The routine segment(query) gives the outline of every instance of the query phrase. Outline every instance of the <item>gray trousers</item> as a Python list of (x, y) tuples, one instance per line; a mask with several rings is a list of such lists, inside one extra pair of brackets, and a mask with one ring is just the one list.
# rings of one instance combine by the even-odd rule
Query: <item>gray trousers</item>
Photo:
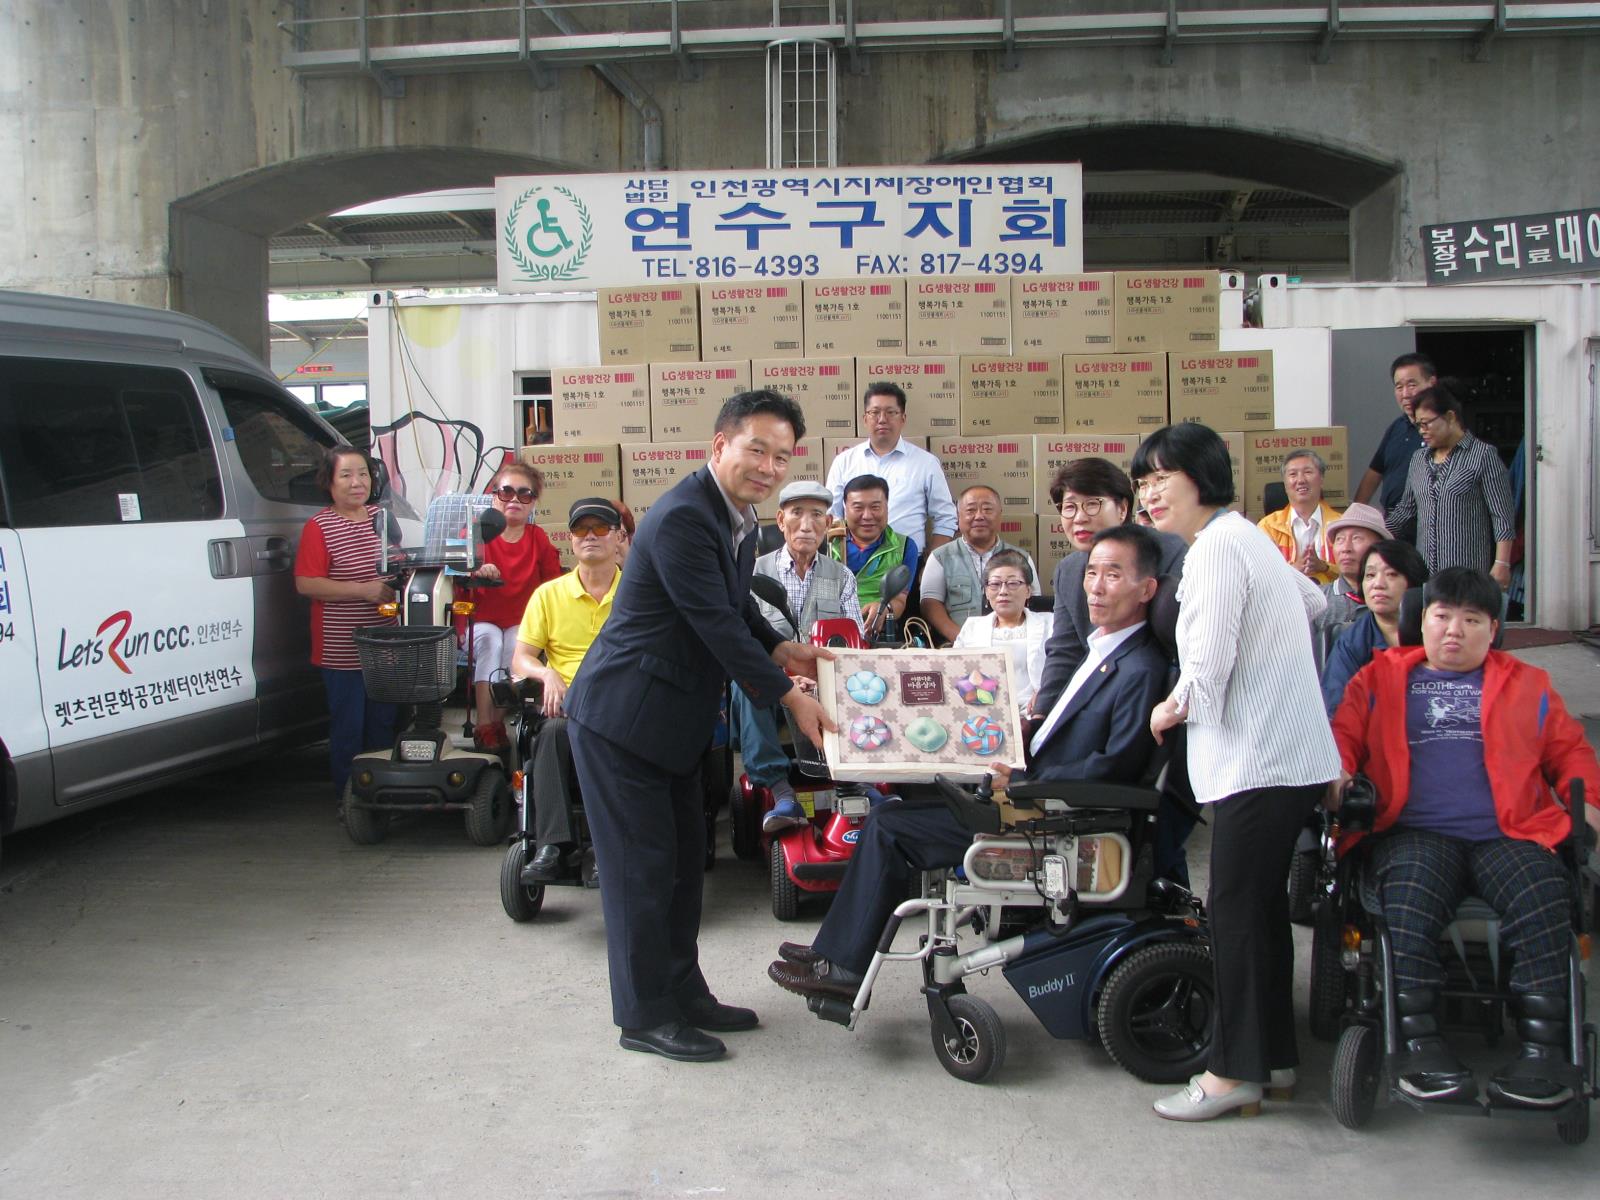
[(537, 844), (541, 847), (554, 844), (574, 843), (578, 840), (571, 820), (571, 802), (576, 793), (576, 780), (567, 717), (546, 719), (540, 730), (533, 749), (531, 783), (534, 808), (534, 830)]

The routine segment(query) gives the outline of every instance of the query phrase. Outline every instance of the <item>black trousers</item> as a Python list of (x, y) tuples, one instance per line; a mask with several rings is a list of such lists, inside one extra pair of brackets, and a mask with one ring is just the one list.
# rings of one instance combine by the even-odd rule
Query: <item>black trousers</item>
[(1294, 1020), (1293, 947), (1287, 895), (1287, 878), (1295, 842), (1311, 811), (1325, 791), (1325, 784), (1295, 787), (1272, 787), (1239, 792), (1209, 805), (1213, 825), (1208, 911), (1216, 993), (1208, 1068), (1220, 1077), (1266, 1083), (1272, 1069), (1295, 1067), (1298, 1062)]
[(698, 965), (697, 939), (701, 916), (706, 831), (698, 761), (688, 775), (673, 775), (569, 718), (568, 731), (600, 876), (614, 1023), (625, 1029), (649, 1028), (683, 1018), (682, 1005), (710, 995)]
[(576, 778), (567, 717), (554, 717), (546, 720), (541, 727), (533, 749), (531, 770), (535, 811), (534, 830), (538, 846), (577, 842), (571, 816), (573, 789)]
[(912, 872), (959, 865), (973, 838), (940, 801), (924, 799), (892, 799), (872, 809), (838, 891), (813, 943), (813, 948), (826, 959), (858, 973), (868, 967), (887, 920), (898, 903), (907, 898)]

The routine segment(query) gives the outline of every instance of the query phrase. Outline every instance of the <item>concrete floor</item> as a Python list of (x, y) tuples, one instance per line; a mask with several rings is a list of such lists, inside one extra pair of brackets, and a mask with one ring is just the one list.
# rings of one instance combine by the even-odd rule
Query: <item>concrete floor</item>
[[(1336, 1124), (1325, 1100), (1330, 1047), (1304, 1039), (1301, 1097), (1252, 1119), (1182, 1127), (1157, 1120), (1148, 1105), (1163, 1090), (1132, 1079), (1093, 1045), (1052, 1041), (997, 973), (969, 984), (999, 1009), (1010, 1037), (1009, 1061), (989, 1086), (958, 1083), (938, 1066), (910, 967), (889, 973), (855, 1034), (819, 1021), (763, 974), (781, 938), (807, 939), (820, 914), (783, 926), (770, 916), (764, 869), (723, 855), (708, 879), (702, 962), (721, 999), (759, 1008), (764, 1028), (728, 1037), (733, 1055), (717, 1065), (681, 1065), (618, 1050), (609, 1020), (598, 895), (555, 888), (534, 924), (513, 925), (498, 903), (499, 850), (472, 848), (455, 819), (418, 820), (375, 848), (352, 846), (334, 820), (319, 751), (300, 751), (234, 778), (214, 777), (8, 838), (0, 888), (0, 1198), (50, 1197), (697, 1196), (1045, 1197), (1080, 1191), (1113, 1197), (1592, 1196), (1600, 1146), (1564, 1147), (1546, 1122), (1428, 1118), (1390, 1109), (1359, 1135)], [(1600, 717), (1600, 669), (1587, 647), (1571, 648), (1575, 711)], [(1462, 1048), (1487, 1067), (1508, 1051)], [(1300, 931), (1302, 1013), (1307, 931)]]

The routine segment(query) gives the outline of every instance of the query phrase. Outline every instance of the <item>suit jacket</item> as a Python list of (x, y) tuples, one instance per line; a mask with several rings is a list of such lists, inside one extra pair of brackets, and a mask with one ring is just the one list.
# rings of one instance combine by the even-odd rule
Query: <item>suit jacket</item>
[(757, 537), (746, 537), (734, 558), (728, 508), (708, 468), (702, 468), (677, 484), (649, 510), (640, 525), (608, 619), (585, 656), (565, 700), (571, 719), (677, 776), (691, 771), (713, 735), (724, 685), (732, 677), (760, 708), (776, 704), (792, 685), (785, 672), (771, 660), (770, 653), (783, 639), (760, 615), (749, 591)]
[(1170, 662), (1146, 626), (1127, 639), (1095, 671), (1072, 698), (1062, 718), (1038, 753), (1031, 757), (1024, 779), (1031, 781), (1099, 779), (1128, 784), (1138, 783), (1145, 774), (1157, 745), (1149, 729), (1151, 711), (1168, 692)]
[[(1089, 552), (1077, 550), (1058, 563), (1053, 582), (1054, 610), (1052, 633), (1046, 644), (1046, 658), (1043, 675), (1034, 705), (1034, 712), (1047, 712), (1059, 697), (1086, 655), (1086, 639), (1093, 631), (1083, 585)], [(1187, 547), (1183, 539), (1175, 534), (1154, 531), (1162, 546), (1160, 575), (1180, 577)]]

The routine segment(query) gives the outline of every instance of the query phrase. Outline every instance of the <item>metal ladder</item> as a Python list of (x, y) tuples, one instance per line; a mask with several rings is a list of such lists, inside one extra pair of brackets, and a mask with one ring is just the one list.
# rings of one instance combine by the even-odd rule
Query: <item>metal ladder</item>
[[(836, 167), (837, 161), (836, 53), (831, 42), (779, 36), (766, 46), (767, 166), (771, 169)], [(836, 23), (838, 0), (773, 0), (773, 27), (780, 32), (785, 27)]]

